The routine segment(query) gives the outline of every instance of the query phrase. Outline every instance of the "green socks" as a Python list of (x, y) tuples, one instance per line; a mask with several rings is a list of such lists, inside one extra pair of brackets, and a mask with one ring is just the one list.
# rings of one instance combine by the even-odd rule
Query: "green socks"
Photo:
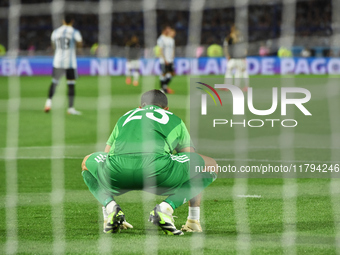
[(112, 194), (111, 194), (100, 187), (100, 186), (97, 179), (88, 171), (86, 171), (86, 170), (82, 172), (82, 175), (85, 183), (88, 187), (90, 191), (99, 202), (104, 206), (105, 206), (110, 202), (113, 200), (114, 200)]

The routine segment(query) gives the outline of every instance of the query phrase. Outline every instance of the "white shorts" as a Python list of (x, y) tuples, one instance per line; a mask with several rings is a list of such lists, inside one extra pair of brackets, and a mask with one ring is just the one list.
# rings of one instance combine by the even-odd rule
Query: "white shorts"
[(232, 70), (245, 71), (247, 68), (247, 64), (246, 59), (229, 59), (227, 63), (227, 72), (228, 70)]
[(140, 60), (129, 60), (128, 62), (127, 60), (126, 67), (128, 70), (135, 69), (139, 70), (140, 66)]

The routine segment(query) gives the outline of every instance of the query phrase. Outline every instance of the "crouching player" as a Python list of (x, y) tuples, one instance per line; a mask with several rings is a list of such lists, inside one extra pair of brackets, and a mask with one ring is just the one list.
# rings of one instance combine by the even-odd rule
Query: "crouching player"
[[(184, 231), (202, 232), (199, 220), (200, 193), (214, 181), (217, 176), (215, 172), (195, 172), (195, 166), (208, 167), (205, 169), (217, 169), (215, 160), (195, 153), (187, 128), (181, 119), (168, 110), (168, 103), (166, 95), (158, 90), (152, 90), (143, 94), (141, 98), (141, 106), (128, 112), (119, 119), (108, 141), (104, 152), (97, 152), (85, 157), (82, 164), (82, 172), (83, 178), (90, 191), (101, 204), (105, 207), (104, 218), (107, 214), (107, 222), (104, 228), (105, 233), (119, 232), (121, 228), (133, 227), (125, 221), (125, 214), (113, 198), (131, 190), (143, 190), (159, 195), (167, 195), (168, 197), (151, 211), (149, 221), (158, 226), (168, 235), (183, 235), (182, 231), (176, 229), (172, 215), (176, 208), (189, 201), (189, 216), (186, 223), (181, 229)], [(176, 150), (178, 154), (172, 154)]]

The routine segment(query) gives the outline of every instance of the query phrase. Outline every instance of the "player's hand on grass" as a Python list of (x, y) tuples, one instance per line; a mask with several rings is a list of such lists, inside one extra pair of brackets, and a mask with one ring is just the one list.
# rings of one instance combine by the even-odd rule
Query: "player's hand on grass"
[(128, 229), (132, 229), (133, 227), (131, 224), (126, 221), (125, 220), (121, 226), (120, 224), (120, 229), (124, 230)]

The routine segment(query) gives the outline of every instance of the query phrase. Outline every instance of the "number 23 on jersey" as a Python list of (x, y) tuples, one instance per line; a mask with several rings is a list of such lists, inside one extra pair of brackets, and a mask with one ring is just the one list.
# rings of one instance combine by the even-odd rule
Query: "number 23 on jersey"
[[(161, 124), (167, 124), (169, 120), (169, 115), (170, 115), (174, 114), (164, 109), (155, 108), (157, 109), (154, 109), (154, 112), (148, 112), (145, 114), (145, 118), (146, 117), (157, 122)], [(137, 109), (129, 111), (124, 115), (130, 114), (126, 119), (122, 126), (126, 125), (129, 122), (133, 120), (139, 120), (143, 118), (143, 115), (136, 115), (140, 112), (142, 112), (146, 110), (146, 109), (137, 108)], [(155, 116), (155, 112), (159, 113), (162, 116), (159, 118)]]

